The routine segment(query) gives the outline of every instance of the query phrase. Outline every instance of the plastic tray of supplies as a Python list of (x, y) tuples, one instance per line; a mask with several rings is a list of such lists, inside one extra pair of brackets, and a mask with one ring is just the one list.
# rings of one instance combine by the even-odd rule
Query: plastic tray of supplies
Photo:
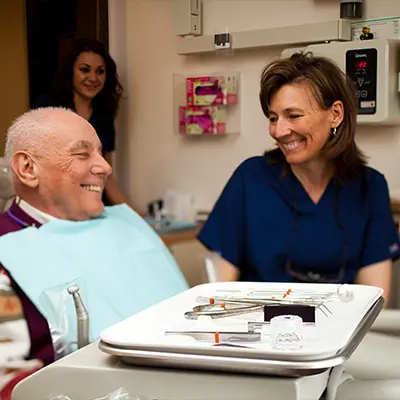
[[(382, 290), (376, 287), (359, 285), (348, 285), (347, 289), (351, 295), (351, 300), (343, 301), (337, 296), (339, 285), (328, 284), (223, 282), (196, 286), (135, 315), (109, 328), (102, 332), (99, 347), (103, 352), (120, 357), (123, 362), (132, 364), (159, 367), (273, 375), (295, 377), (316, 374), (345, 362), (357, 347), (382, 309), (383, 303)], [(255, 292), (269, 294), (274, 293), (276, 299), (283, 293), (288, 301), (319, 299), (316, 308), (315, 323), (304, 325), (302, 334), (303, 342), (300, 348), (293, 350), (277, 350), (271, 345), (269, 332), (270, 324), (263, 322), (263, 336), (255, 343), (244, 343), (244, 347), (218, 346), (212, 341), (186, 341), (187, 337), (178, 335), (172, 340), (165, 332), (190, 332), (199, 330), (199, 322), (185, 318), (185, 314), (206, 299), (214, 299), (231, 297), (248, 298)], [(229, 320), (248, 323), (264, 321), (264, 312), (254, 312), (249, 314), (217, 319), (213, 320), (210, 331), (221, 331)], [(330, 312), (327, 313), (321, 308), (321, 304)]]

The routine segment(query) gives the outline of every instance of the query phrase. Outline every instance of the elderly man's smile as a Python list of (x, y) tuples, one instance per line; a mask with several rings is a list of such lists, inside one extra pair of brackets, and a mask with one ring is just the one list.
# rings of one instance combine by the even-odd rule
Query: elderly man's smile
[(87, 184), (81, 184), (81, 188), (82, 187), (87, 190), (93, 192), (102, 192), (103, 188), (102, 186)]

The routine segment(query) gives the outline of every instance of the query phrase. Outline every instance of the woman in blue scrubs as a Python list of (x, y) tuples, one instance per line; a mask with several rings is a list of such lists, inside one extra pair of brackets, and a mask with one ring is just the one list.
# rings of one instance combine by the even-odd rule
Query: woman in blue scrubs
[[(123, 90), (118, 78), (116, 65), (103, 43), (99, 41), (90, 39), (77, 39), (61, 65), (55, 76), (51, 92), (40, 96), (36, 101), (34, 108), (45, 107), (65, 107), (73, 110), (82, 117), (89, 121), (96, 131), (102, 144), (103, 157), (112, 165), (112, 154), (115, 149), (115, 132), (114, 121), (118, 111), (119, 103)], [(116, 179), (111, 175), (107, 182), (104, 193), (103, 200), (106, 205), (126, 203), (135, 209), (136, 208), (128, 199), (121, 189)]]
[(308, 52), (272, 62), (262, 71), (260, 97), (262, 109), (269, 121), (269, 132), (278, 147), (261, 156), (249, 158), (238, 167), (225, 187), (199, 236), (199, 240), (209, 249), (219, 254), (218, 268), (221, 280), (265, 281), (282, 282), (298, 281), (307, 282), (327, 282), (371, 284), (382, 287), (388, 297), (390, 286), (392, 260), (399, 255), (400, 244), (391, 213), (387, 182), (382, 174), (366, 165), (366, 159), (355, 143), (357, 108), (354, 86), (337, 66), (327, 59), (316, 57)]

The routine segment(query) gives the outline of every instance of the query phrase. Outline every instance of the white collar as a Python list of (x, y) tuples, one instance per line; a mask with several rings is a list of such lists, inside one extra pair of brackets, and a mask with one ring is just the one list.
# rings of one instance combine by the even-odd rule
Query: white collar
[(27, 214), (36, 221), (42, 224), (44, 224), (52, 220), (56, 219), (56, 218), (50, 215), (43, 212), (32, 206), (25, 201), (19, 197), (17, 195), (16, 201), (17, 205)]

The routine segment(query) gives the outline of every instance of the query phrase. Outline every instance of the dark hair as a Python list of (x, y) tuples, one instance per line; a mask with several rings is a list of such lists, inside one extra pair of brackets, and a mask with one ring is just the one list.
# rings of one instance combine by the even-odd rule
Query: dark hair
[(74, 109), (73, 98), (73, 67), (78, 56), (83, 52), (92, 52), (101, 56), (105, 62), (106, 76), (104, 87), (98, 95), (93, 100), (93, 106), (100, 109), (101, 113), (114, 118), (118, 111), (119, 101), (123, 93), (123, 88), (118, 79), (116, 63), (111, 57), (104, 44), (97, 40), (80, 38), (75, 40), (71, 51), (66, 56), (56, 74), (53, 81), (52, 90), (55, 95), (68, 107)]
[[(336, 135), (332, 135), (322, 150), (327, 159), (331, 160), (334, 166), (334, 177), (337, 182), (342, 182), (358, 177), (363, 173), (367, 159), (355, 143), (355, 138), (357, 111), (356, 93), (354, 85), (348, 76), (342, 72), (334, 62), (326, 58), (314, 56), (311, 52), (305, 53), (296, 53), (289, 57), (270, 62), (262, 71), (259, 96), (263, 113), (269, 118), (270, 101), (273, 95), (285, 84), (306, 83), (321, 109), (327, 110), (338, 100), (342, 102), (344, 107), (344, 118), (337, 130)], [(274, 164), (286, 162), (284, 155), (279, 148), (265, 152), (269, 162)]]

